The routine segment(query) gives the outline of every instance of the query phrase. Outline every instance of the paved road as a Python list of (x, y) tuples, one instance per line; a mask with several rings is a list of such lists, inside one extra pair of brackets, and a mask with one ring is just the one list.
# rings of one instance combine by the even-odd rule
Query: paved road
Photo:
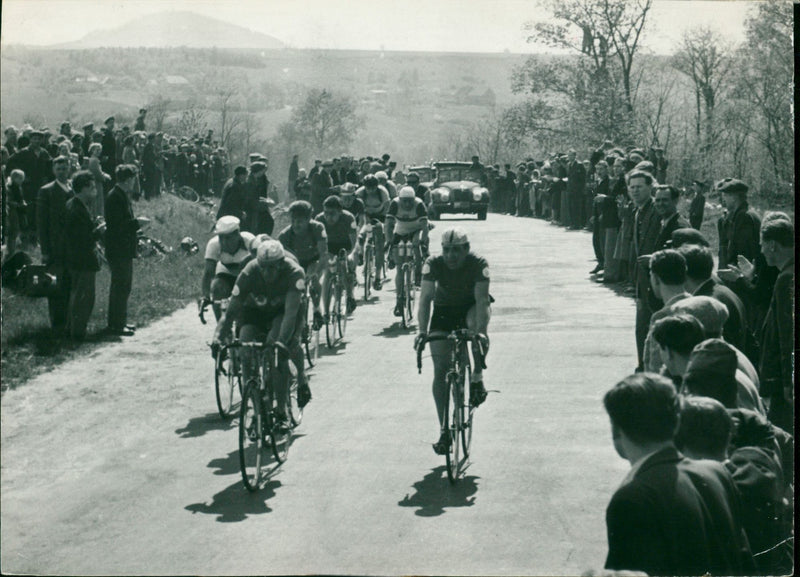
[[(416, 373), (412, 333), (398, 328), (391, 314), (394, 296), (388, 285), (374, 302), (357, 309), (345, 346), (321, 359), (311, 382), (314, 396), (287, 462), (261, 492), (249, 495), (242, 487), (238, 470), (236, 429), (216, 417), (208, 351), (211, 327), (200, 325), (192, 306), (139, 331), (135, 337), (99, 350), (5, 394), (2, 403), (2, 572), (62, 574), (237, 574), (260, 573), (439, 574), (532, 574), (571, 575), (602, 566), (605, 553), (604, 511), (607, 501), (628, 467), (614, 452), (601, 399), (604, 392), (634, 366), (633, 303), (588, 280), (591, 250), (589, 233), (564, 231), (541, 221), (491, 215), (487, 222), (463, 221), (477, 252), (487, 257), (492, 267), (493, 314), (487, 388), (496, 390), (476, 415), (472, 463), (463, 482), (452, 488), (446, 479), (443, 460), (430, 450), (438, 432), (430, 390), (431, 366), (427, 358), (422, 375)], [(444, 221), (433, 231), (432, 246), (436, 253)]]

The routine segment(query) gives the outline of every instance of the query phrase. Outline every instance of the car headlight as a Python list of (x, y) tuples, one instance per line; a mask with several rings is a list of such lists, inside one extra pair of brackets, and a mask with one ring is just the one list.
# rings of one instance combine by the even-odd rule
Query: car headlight
[(474, 201), (480, 201), (486, 196), (488, 192), (486, 188), (481, 187), (479, 188), (474, 188), (472, 191), (472, 196)]
[(449, 190), (440, 188), (435, 191), (440, 201), (445, 202), (449, 201)]

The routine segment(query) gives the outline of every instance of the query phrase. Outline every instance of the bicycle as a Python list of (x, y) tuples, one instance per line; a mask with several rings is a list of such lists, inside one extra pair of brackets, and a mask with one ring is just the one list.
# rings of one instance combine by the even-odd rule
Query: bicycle
[[(214, 351), (214, 370), (215, 392), (217, 406), (221, 419), (228, 420), (237, 410), (235, 398), (238, 390), (239, 401), (242, 397), (242, 383), (241, 366), (237, 350), (226, 345)], [(230, 299), (222, 299), (208, 302), (202, 299), (198, 303), (200, 320), (203, 324), (207, 324), (204, 315), (207, 304), (218, 305), (224, 314)], [(233, 334), (237, 333), (236, 325), (234, 320)]]
[(328, 305), (332, 297), (333, 302), (329, 309), (326, 321), (326, 341), (328, 348), (333, 348), (337, 341), (344, 339), (347, 323), (347, 288), (345, 280), (350, 273), (348, 269), (347, 252), (342, 248), (335, 259), (331, 259), (329, 270), (328, 289)]
[(378, 261), (376, 249), (376, 241), (374, 237), (374, 227), (381, 222), (374, 218), (366, 228), (366, 236), (364, 246), (364, 268), (363, 272), (364, 278), (364, 300), (368, 302), (372, 288), (379, 288), (381, 281), (376, 280), (379, 273), (384, 272), (383, 263)]
[(402, 241), (397, 244), (398, 266), (398, 275), (402, 275), (403, 283), (402, 294), (398, 295), (402, 306), (401, 323), (404, 329), (409, 327), (414, 313), (416, 275), (416, 264), (415, 247), (411, 241)]
[[(447, 393), (441, 421), (441, 434), (448, 433), (449, 447), (446, 456), (447, 473), (450, 484), (455, 484), (467, 467), (470, 453), (473, 428), (474, 408), (469, 397), (469, 388), (465, 386), (471, 375), (471, 367), (467, 344), (473, 342), (477, 344), (481, 353), (481, 365), (485, 370), (485, 352), (476, 333), (465, 329), (459, 329), (449, 333), (437, 332), (428, 335), (417, 349), (417, 367), (421, 374), (422, 354), (425, 344), (433, 341), (448, 340), (451, 344), (449, 368), (446, 375)], [(452, 417), (450, 411), (451, 399), (452, 401)]]
[(312, 288), (313, 283), (308, 278), (300, 304), (304, 321), (301, 334), (301, 343), (304, 349), (309, 368), (313, 368), (319, 355), (319, 330), (313, 329), (313, 306), (309, 306), (312, 301), (312, 294), (316, 293), (316, 288)]
[(289, 400), (287, 407), (291, 428), (282, 427), (278, 415), (278, 404), (276, 396), (276, 387), (278, 355), (289, 355), (285, 349), (270, 343), (243, 343), (235, 340), (228, 348), (245, 348), (252, 351), (258, 361), (254, 363), (255, 376), (249, 378), (244, 387), (239, 422), (239, 459), (243, 482), (248, 491), (256, 491), (265, 477), (264, 468), (266, 461), (265, 453), (268, 440), (273, 454), (278, 465), (286, 461), (292, 438), (292, 429), (301, 423), (303, 411), (297, 401), (298, 384), (296, 368), (290, 358), (286, 360), (289, 366)]

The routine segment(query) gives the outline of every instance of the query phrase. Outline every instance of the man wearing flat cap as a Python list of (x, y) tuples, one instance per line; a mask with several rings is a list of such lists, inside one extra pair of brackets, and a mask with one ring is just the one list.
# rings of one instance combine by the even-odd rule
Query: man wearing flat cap
[(317, 173), (310, 177), (311, 185), (311, 202), (313, 209), (313, 214), (319, 214), (323, 209), (323, 203), (329, 194), (330, 190), (333, 186), (333, 182), (330, 174), (333, 164), (331, 160), (325, 160), (321, 165)]
[(698, 180), (693, 180), (692, 187), (693, 195), (688, 212), (689, 223), (691, 227), (699, 231), (703, 221), (706, 198), (705, 195), (705, 191), (706, 185), (704, 181)]
[(718, 220), (719, 244), (719, 263), (718, 268), (726, 268), (732, 265), (737, 265), (738, 256), (742, 256), (753, 262), (760, 252), (759, 236), (761, 223), (760, 218), (749, 206), (747, 200), (748, 185), (737, 179), (727, 178), (717, 183), (716, 189), (720, 193), (725, 210), (725, 214)]
[(43, 136), (42, 131), (31, 131), (29, 144), (20, 149), (10, 157), (6, 166), (6, 173), (9, 174), (16, 169), (22, 170), (25, 174), (25, 179), (22, 184), (23, 198), (27, 206), (25, 212), (27, 228), (23, 233), (29, 242), (35, 242), (36, 230), (36, 216), (35, 211), (37, 195), (40, 188), (51, 180), (53, 175), (50, 155), (42, 148)]
[(114, 176), (117, 164), (117, 149), (116, 136), (114, 132), (115, 124), (115, 119), (112, 115), (104, 121), (105, 126), (101, 142), (102, 148), (101, 162), (104, 172)]
[(264, 233), (270, 235), (274, 227), (274, 220), (270, 212), (268, 203), (270, 183), (267, 177), (267, 171), (268, 165), (265, 158), (250, 164), (250, 173), (247, 178), (245, 204), (244, 208), (246, 215), (242, 228), (254, 234)]

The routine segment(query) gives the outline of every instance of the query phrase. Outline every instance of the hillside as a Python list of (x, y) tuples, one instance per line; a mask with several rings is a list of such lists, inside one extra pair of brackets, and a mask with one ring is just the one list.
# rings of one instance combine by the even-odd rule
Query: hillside
[(56, 49), (83, 49), (103, 47), (176, 47), (183, 46), (193, 48), (255, 48), (265, 50), (275, 50), (284, 48), (283, 42), (271, 36), (253, 31), (243, 27), (187, 11), (167, 11), (141, 17), (116, 28), (94, 31), (77, 41), (51, 46)]

